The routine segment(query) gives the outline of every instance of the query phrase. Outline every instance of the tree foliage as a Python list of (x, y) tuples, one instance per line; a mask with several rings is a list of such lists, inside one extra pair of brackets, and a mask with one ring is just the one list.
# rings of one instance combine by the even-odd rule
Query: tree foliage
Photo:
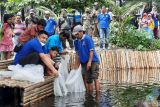
[[(46, 7), (55, 11), (56, 13), (60, 11), (61, 8), (72, 8), (76, 9), (80, 11), (83, 11), (85, 7), (91, 7), (93, 4), (95, 0), (9, 0), (5, 2), (3, 1), (0, 2), (0, 5), (3, 5), (7, 11), (16, 12), (20, 10), (25, 7), (30, 6), (34, 8), (37, 8), (38, 6), (42, 6)], [(106, 5), (107, 1), (106, 3), (106, 0), (97, 0), (97, 3), (98, 1), (100, 5)], [(108, 0), (109, 2), (113, 0)]]

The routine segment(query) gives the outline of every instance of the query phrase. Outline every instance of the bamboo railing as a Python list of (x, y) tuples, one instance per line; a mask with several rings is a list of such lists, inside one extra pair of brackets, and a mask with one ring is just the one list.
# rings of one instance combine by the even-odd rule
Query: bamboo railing
[(0, 70), (5, 69), (9, 66), (8, 65), (12, 64), (13, 60), (11, 59), (7, 60), (0, 60)]
[[(102, 51), (98, 53), (98, 56), (100, 60), (100, 69), (112, 69), (110, 70), (116, 69), (114, 70), (121, 69), (136, 69), (153, 68), (160, 68), (160, 51), (141, 51), (125, 50), (105, 50), (107, 51)], [(72, 60), (75, 60), (74, 54), (71, 54), (71, 58), (71, 62), (73, 62)], [(72, 65), (71, 63), (71, 67), (72, 69)]]

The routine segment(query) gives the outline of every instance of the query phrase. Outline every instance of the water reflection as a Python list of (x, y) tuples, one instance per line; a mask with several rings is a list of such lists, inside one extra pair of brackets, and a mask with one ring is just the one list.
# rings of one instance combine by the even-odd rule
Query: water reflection
[(83, 107), (85, 100), (85, 93), (69, 93), (67, 96), (63, 97), (55, 97), (54, 100), (54, 107)]
[(105, 93), (95, 93), (91, 94), (87, 93), (69, 93), (67, 96), (63, 97), (51, 97), (47, 99), (44, 101), (40, 102), (36, 104), (31, 105), (30, 107), (112, 107), (110, 103), (111, 101), (110, 93), (109, 91)]
[[(159, 102), (156, 100), (159, 96), (160, 98), (159, 93), (160, 86), (156, 84), (160, 83), (160, 70), (158, 69), (136, 69), (134, 70), (101, 70), (100, 75), (101, 89), (101, 93), (95, 93), (91, 94), (85, 93), (75, 93), (69, 94), (65, 97), (52, 97), (52, 101), (50, 98), (49, 102), (45, 102), (47, 101), (47, 98), (44, 103), (39, 104), (42, 106), (34, 106), (37, 107), (44, 107), (43, 104), (46, 107), (142, 107), (145, 105), (149, 107), (152, 107), (150, 106), (152, 103)], [(155, 106), (153, 107), (157, 107), (159, 106)]]
[[(34, 104), (32, 104), (28, 107), (143, 107), (142, 105), (148, 105), (153, 103), (155, 104), (153, 105), (158, 104), (158, 100), (160, 100), (160, 84), (159, 86), (160, 78), (160, 70), (158, 69), (137, 69), (133, 70), (101, 70), (100, 75), (101, 88), (101, 92), (99, 93), (95, 93), (91, 94), (87, 93), (69, 93), (67, 96), (63, 97), (55, 97), (53, 96), (41, 101)], [(7, 107), (11, 107), (13, 106), (9, 106)], [(159, 106), (155, 106), (153, 107), (157, 107)]]

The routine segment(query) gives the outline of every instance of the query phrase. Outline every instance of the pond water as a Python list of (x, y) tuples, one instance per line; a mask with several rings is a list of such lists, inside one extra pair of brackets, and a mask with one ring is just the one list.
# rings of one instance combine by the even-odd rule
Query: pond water
[(135, 70), (102, 70), (100, 73), (101, 88), (101, 92), (97, 94), (97, 93), (90, 94), (86, 93), (75, 93), (69, 94), (65, 97), (51, 97), (39, 103), (32, 105), (34, 107), (44, 107), (151, 107), (151, 105), (155, 107), (158, 107), (159, 94), (160, 88), (159, 81), (160, 83), (160, 70), (158, 69), (137, 69)]
[[(126, 70), (106, 71), (101, 71), (100, 75), (101, 89), (100, 93), (93, 92), (93, 94), (85, 93), (69, 93), (67, 96), (63, 97), (55, 97), (53, 96), (39, 102), (30, 105), (29, 107), (159, 107), (158, 104), (159, 99), (160, 101), (160, 84), (159, 86), (160, 78), (160, 71), (159, 69), (155, 69), (149, 70), (139, 69), (141, 70)], [(4, 105), (0, 106), (0, 107), (15, 107), (11, 104), (5, 104), (5, 106)]]

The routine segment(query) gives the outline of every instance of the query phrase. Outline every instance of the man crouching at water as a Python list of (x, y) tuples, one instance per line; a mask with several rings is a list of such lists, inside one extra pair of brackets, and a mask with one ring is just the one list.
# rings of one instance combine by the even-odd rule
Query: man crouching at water
[(56, 77), (58, 76), (58, 72), (54, 67), (53, 65), (54, 63), (48, 56), (47, 54), (44, 54), (43, 48), (42, 48), (45, 44), (48, 38), (48, 36), (47, 32), (43, 31), (40, 31), (37, 37), (31, 40), (24, 44), (21, 50), (17, 53), (15, 57), (14, 62), (15, 66), (17, 64), (19, 64), (23, 66), (27, 64), (42, 64), (42, 61), (52, 72), (52, 74), (49, 74)]

